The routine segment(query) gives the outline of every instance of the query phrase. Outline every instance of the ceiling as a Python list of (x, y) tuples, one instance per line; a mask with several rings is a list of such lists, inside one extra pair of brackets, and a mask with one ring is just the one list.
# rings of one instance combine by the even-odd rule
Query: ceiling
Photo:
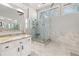
[(8, 4), (14, 8), (18, 8), (23, 9), (31, 8), (37, 10), (43, 8), (47, 6), (51, 6), (53, 4), (51, 3), (10, 3)]
[(26, 4), (28, 3), (22, 3), (26, 6), (28, 6), (34, 9), (39, 9), (45, 7), (49, 5), (51, 5), (51, 3), (30, 3)]

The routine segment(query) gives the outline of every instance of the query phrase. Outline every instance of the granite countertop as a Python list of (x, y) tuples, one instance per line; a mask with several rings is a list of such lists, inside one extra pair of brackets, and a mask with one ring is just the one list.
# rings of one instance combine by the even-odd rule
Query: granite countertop
[(26, 38), (31, 36), (30, 35), (24, 34), (20, 34), (18, 35), (10, 35), (4, 36), (0, 36), (0, 43), (3, 43), (8, 41), (17, 40), (22, 38)]
[(22, 34), (22, 32), (20, 31), (3, 31), (5, 32), (0, 32), (0, 36), (12, 35), (15, 34)]

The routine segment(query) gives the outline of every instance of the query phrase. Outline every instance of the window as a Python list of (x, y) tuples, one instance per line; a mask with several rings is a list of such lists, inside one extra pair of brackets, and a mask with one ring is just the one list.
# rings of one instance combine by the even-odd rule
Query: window
[(59, 15), (58, 8), (54, 9), (51, 9), (44, 11), (40, 13), (40, 18), (45, 18), (53, 16), (58, 16)]
[(64, 14), (76, 13), (79, 12), (79, 5), (73, 5), (69, 6), (64, 6)]

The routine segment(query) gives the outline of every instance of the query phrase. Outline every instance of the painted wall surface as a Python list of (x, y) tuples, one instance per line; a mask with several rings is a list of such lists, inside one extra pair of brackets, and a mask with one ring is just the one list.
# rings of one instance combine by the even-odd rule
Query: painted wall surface
[(36, 18), (37, 14), (36, 10), (32, 8), (29, 8), (29, 18), (34, 17)]
[[(28, 26), (30, 31), (28, 32), (33, 35), (37, 32), (34, 32), (37, 30), (33, 27), (36, 27), (36, 23), (37, 19), (36, 21), (37, 17), (37, 13), (36, 10), (35, 10), (31, 8), (29, 8), (29, 17)], [(34, 24), (34, 25), (33, 26), (33, 24)]]
[(3, 16), (7, 18), (14, 19), (19, 19), (19, 16), (16, 10), (5, 6), (0, 4), (0, 16)]
[(49, 18), (49, 19), (51, 23), (51, 27), (50, 25), (51, 32), (79, 32), (79, 14), (77, 13), (73, 14), (72, 14), (60, 16), (56, 16)]

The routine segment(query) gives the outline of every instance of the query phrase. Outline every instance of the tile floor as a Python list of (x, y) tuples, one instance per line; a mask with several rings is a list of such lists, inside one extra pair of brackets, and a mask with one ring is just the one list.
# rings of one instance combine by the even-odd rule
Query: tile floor
[(67, 50), (65, 46), (63, 46), (63, 44), (55, 41), (51, 41), (50, 43), (46, 45), (35, 41), (32, 41), (32, 49), (31, 47), (32, 51), (32, 56), (69, 56), (70, 55), (68, 50)]

